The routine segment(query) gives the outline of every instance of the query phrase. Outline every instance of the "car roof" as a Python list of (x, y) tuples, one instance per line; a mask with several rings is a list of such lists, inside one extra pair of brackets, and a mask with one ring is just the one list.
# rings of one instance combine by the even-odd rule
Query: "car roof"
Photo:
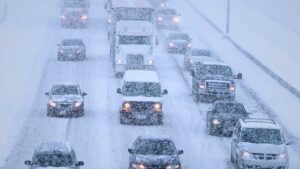
[(200, 61), (202, 62), (198, 62), (204, 65), (216, 65), (229, 66), (229, 65), (223, 62), (217, 61)]
[(160, 137), (150, 137), (140, 136), (136, 139), (138, 140), (153, 141), (168, 141), (173, 142), (170, 138)]
[(124, 82), (154, 82), (159, 83), (159, 79), (157, 74), (156, 71), (146, 70), (129, 70), (125, 72), (123, 79)]
[(270, 119), (254, 118), (248, 118), (246, 119), (240, 119), (240, 123), (242, 128), (259, 128), (276, 129), (281, 129), (281, 127), (274, 121)]
[(59, 83), (52, 85), (55, 86), (79, 86), (78, 83), (72, 82), (62, 82), (64, 83)]
[(214, 105), (219, 104), (235, 104), (244, 105), (242, 103), (235, 101), (216, 101), (215, 100)]
[(70, 144), (65, 142), (45, 142), (40, 144), (39, 144), (35, 150), (35, 153), (39, 153), (48, 152), (58, 151), (64, 153), (68, 153), (72, 151), (72, 148)]

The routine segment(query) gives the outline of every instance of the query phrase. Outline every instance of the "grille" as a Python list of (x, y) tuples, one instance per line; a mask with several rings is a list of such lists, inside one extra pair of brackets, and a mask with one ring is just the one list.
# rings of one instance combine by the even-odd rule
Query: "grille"
[(206, 82), (207, 89), (213, 91), (228, 91), (228, 89), (229, 83), (221, 82)]
[(144, 63), (144, 56), (140, 54), (138, 55), (127, 55), (127, 61), (128, 65), (143, 65)]
[(73, 104), (67, 103), (62, 103), (58, 106), (60, 106), (60, 108), (65, 109), (72, 108), (73, 106)]
[(152, 110), (152, 105), (153, 107), (154, 102), (131, 102), (132, 111), (141, 112)]
[(253, 157), (258, 160), (275, 160), (277, 158), (277, 154), (271, 154), (257, 153), (253, 153)]

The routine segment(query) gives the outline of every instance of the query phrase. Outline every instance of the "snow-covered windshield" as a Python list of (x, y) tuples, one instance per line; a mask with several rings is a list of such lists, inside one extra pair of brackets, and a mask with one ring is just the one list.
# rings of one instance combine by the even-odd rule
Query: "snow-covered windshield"
[(280, 130), (276, 129), (255, 128), (254, 128), (246, 128), (242, 130), (241, 135), (241, 141), (244, 142), (254, 143), (261, 144), (274, 144), (278, 145), (283, 144), (283, 139)]
[(83, 44), (81, 40), (77, 40), (73, 39), (75, 40), (71, 39), (67, 39), (69, 40), (63, 40), (62, 43), (63, 46), (82, 46)]
[(175, 145), (171, 141), (167, 140), (141, 140), (139, 144), (135, 147), (135, 150), (134, 150), (136, 154), (147, 155), (172, 155), (177, 153)]
[(71, 155), (59, 152), (54, 153), (54, 152), (45, 153), (37, 154), (37, 155), (33, 157), (33, 165), (45, 167), (65, 167), (73, 165), (74, 162), (71, 156)]
[(78, 95), (79, 93), (77, 86), (73, 85), (56, 85), (58, 86), (54, 86), (51, 91), (51, 95)]
[(152, 22), (153, 20), (153, 11), (152, 9), (148, 9), (144, 8), (143, 9), (135, 8), (120, 8), (116, 10), (116, 21), (124, 20), (139, 21), (147, 21)]
[(217, 103), (215, 107), (215, 113), (222, 113), (239, 114), (246, 114), (246, 111), (243, 105), (239, 103)]
[(87, 6), (87, 2), (84, 0), (63, 0), (63, 7), (68, 8), (85, 8)]
[(196, 68), (197, 72), (196, 75), (200, 77), (200, 76), (207, 75), (219, 75), (227, 77), (231, 77), (233, 76), (232, 73), (231, 68), (229, 66), (221, 65), (202, 65)]
[(172, 9), (161, 9), (163, 10), (158, 10), (157, 13), (159, 15), (176, 15), (176, 10)]
[(147, 82), (126, 82), (123, 87), (123, 92), (124, 96), (140, 96), (153, 97), (157, 97), (161, 96), (161, 88), (159, 83)]
[(177, 33), (179, 34), (173, 34), (169, 35), (169, 39), (174, 40), (190, 40), (190, 38), (188, 34), (183, 34)]
[(189, 51), (188, 54), (192, 56), (209, 56), (210, 54), (208, 50), (201, 50), (193, 49)]
[(151, 37), (149, 36), (120, 36), (119, 39), (119, 44), (130, 44), (145, 45), (151, 45)]

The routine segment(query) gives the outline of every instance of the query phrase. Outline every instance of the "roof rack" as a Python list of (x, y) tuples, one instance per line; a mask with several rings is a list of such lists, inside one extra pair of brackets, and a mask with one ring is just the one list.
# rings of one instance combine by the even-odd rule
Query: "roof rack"
[(276, 122), (271, 119), (257, 118), (246, 118), (248, 119), (243, 119), (243, 122), (247, 123), (248, 122), (260, 122), (267, 123), (276, 124)]

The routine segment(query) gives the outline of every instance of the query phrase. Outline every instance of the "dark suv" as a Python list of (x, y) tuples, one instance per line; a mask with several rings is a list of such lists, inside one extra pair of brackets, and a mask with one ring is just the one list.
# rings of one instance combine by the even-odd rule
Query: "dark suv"
[(213, 106), (207, 111), (206, 124), (208, 125), (206, 125), (210, 135), (221, 134), (229, 134), (231, 135), (238, 120), (248, 118), (248, 114), (245, 109), (243, 104), (238, 102), (224, 101), (218, 101), (213, 104)]
[(72, 116), (70, 117), (76, 116), (74, 117), (83, 116), (84, 114), (84, 98), (87, 94), (83, 92), (81, 92), (81, 90), (78, 84), (60, 84), (58, 85), (54, 85), (52, 88), (50, 93), (46, 91), (45, 95), (49, 96), (47, 106), (47, 116)]
[(183, 150), (177, 150), (173, 142), (169, 139), (144, 138), (138, 137), (133, 144), (133, 148), (129, 149), (128, 150), (131, 155), (130, 156), (129, 169), (181, 169), (181, 165), (179, 155), (183, 154)]
[(33, 154), (32, 161), (29, 160), (25, 161), (25, 165), (28, 165), (30, 169), (54, 168), (61, 169), (59, 168), (66, 169), (80, 169), (80, 165), (81, 166), (85, 165), (83, 161), (77, 161), (74, 150), (73, 149), (70, 145), (66, 143), (56, 142), (46, 142), (48, 143), (43, 143), (37, 146)]

